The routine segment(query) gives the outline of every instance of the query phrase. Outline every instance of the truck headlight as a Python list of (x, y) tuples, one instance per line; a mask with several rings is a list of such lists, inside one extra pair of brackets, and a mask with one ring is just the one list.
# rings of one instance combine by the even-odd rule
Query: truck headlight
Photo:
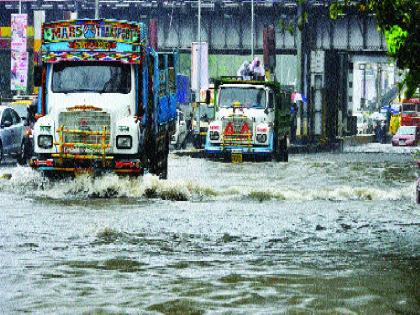
[(220, 136), (220, 135), (218, 131), (210, 131), (210, 132), (209, 136), (210, 140), (215, 141), (219, 140)]
[(40, 148), (47, 149), (51, 148), (53, 145), (53, 136), (51, 135), (39, 135), (38, 138), (38, 145)]
[(257, 134), (256, 138), (257, 142), (261, 143), (265, 143), (267, 140), (267, 135), (265, 134)]
[(116, 145), (118, 149), (130, 149), (132, 146), (132, 138), (131, 136), (127, 136), (123, 135), (125, 136), (117, 136), (116, 141)]

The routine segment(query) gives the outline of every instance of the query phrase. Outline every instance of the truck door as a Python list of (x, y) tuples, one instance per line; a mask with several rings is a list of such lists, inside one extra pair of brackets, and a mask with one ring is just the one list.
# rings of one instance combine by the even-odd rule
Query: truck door
[(0, 128), (1, 126), (1, 138), (3, 150), (4, 151), (2, 152), (7, 154), (11, 152), (13, 140), (12, 130), (13, 128), (13, 120), (10, 109), (6, 108), (3, 112), (1, 119)]
[(168, 86), (168, 82), (167, 77), (168, 79), (167, 66), (167, 54), (158, 54), (159, 88), (159, 123), (166, 123), (169, 119), (169, 107)]
[(177, 98), (177, 67), (178, 69), (177, 62), (178, 53), (174, 52), (173, 53), (169, 53), (167, 57), (168, 77), (168, 83), (169, 103), (169, 107), (170, 119), (172, 119), (176, 117)]

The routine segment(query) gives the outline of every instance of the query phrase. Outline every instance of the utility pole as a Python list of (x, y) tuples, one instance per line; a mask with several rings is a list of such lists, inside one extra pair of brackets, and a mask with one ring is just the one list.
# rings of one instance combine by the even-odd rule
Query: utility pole
[(252, 0), (251, 3), (251, 53), (252, 61), (254, 58), (254, 0)]
[(200, 132), (201, 126), (200, 127), (201, 113), (200, 95), (201, 89), (201, 0), (198, 0), (198, 28), (197, 32), (198, 42), (198, 60), (196, 63), (197, 80), (196, 99), (197, 111), (198, 115), (197, 120), (199, 144), (201, 148), (201, 136)]
[(95, 19), (99, 19), (99, 0), (95, 0)]

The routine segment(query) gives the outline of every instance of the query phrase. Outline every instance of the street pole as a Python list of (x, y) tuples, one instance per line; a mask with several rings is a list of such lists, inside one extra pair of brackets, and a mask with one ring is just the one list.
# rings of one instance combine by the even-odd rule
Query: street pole
[(198, 61), (199, 59), (198, 66), (198, 93), (199, 99), (198, 97), (199, 102), (198, 107), (198, 114), (199, 116), (198, 123), (199, 139), (200, 147), (202, 146), (201, 135), (201, 0), (199, 0), (198, 11), (198, 32), (199, 46)]
[(95, 0), (95, 19), (99, 19), (99, 0)]
[[(22, 14), (22, 2), (23, 1), (19, 0), (19, 14)], [(19, 90), (17, 91), (16, 92), (16, 93), (18, 96), (21, 95), (21, 91)]]
[(197, 31), (198, 43), (198, 59), (196, 63), (197, 80), (196, 93), (196, 102), (198, 115), (197, 119), (198, 133), (198, 142), (201, 148), (201, 137), (200, 132), (201, 126), (200, 122), (201, 118), (201, 112), (200, 114), (201, 108), (200, 103), (201, 81), (201, 0), (198, 0), (198, 27)]
[(252, 61), (254, 58), (254, 0), (252, 0), (251, 3), (251, 53)]

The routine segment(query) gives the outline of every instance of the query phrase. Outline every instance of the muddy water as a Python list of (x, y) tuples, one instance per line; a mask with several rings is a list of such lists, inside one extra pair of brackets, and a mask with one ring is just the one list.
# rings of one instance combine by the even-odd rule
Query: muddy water
[(0, 169), (0, 313), (135, 313), (198, 314), (202, 313), (255, 314), (304, 314), (308, 313), (339, 314), (363, 313), (367, 314), (420, 313), (420, 208), (414, 204), (414, 183), (417, 171), (410, 155), (349, 153), (291, 156), (289, 164), (267, 163), (233, 165), (171, 155), (169, 181), (161, 181), (149, 175), (139, 181), (108, 176), (98, 179), (80, 177), (73, 181), (49, 182), (27, 168), (7, 166)]

